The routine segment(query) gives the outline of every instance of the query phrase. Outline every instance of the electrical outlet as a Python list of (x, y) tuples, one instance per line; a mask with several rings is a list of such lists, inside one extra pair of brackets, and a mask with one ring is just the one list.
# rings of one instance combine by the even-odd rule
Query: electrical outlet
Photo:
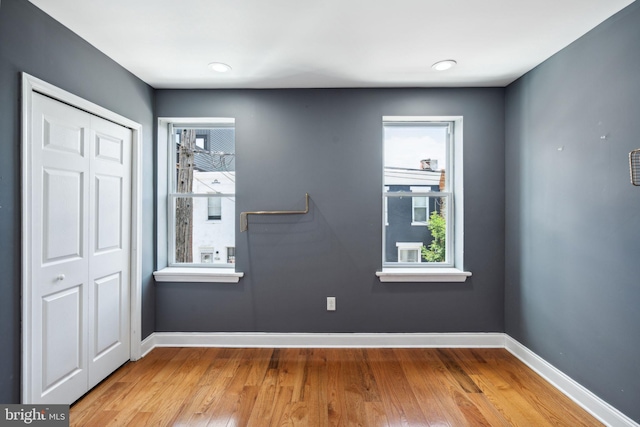
[(327, 297), (327, 311), (336, 311), (336, 297)]

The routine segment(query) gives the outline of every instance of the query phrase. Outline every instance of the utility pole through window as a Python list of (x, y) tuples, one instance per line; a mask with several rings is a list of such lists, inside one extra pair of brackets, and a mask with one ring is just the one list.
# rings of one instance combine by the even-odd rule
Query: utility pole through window
[[(176, 263), (193, 263), (193, 197), (177, 197), (176, 202)], [(183, 129), (180, 135), (178, 151), (177, 176), (177, 193), (186, 194), (190, 195), (193, 191), (194, 155), (196, 145), (195, 129)]]

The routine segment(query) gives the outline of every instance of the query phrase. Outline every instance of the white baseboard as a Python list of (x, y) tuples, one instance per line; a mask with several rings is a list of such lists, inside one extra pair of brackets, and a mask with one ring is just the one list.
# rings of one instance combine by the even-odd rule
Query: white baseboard
[(575, 381), (517, 341), (509, 336), (505, 334), (505, 348), (522, 362), (528, 366), (553, 386), (567, 396), (600, 421), (606, 425), (613, 427), (638, 427), (639, 425), (616, 409), (595, 395), (587, 389)]
[(155, 332), (148, 337), (140, 344), (143, 357), (155, 347), (201, 347), (270, 348), (391, 348), (504, 348), (537, 373), (548, 382), (606, 425), (613, 427), (640, 427), (639, 425), (521, 344), (506, 334), (502, 333), (383, 333), (377, 334), (347, 333), (205, 333)]
[(152, 333), (143, 340), (140, 345), (140, 351), (141, 357), (139, 358), (144, 358), (148, 353), (156, 347), (155, 342), (155, 333)]
[(155, 347), (260, 347), (289, 348), (294, 347), (307, 348), (311, 347), (322, 348), (398, 348), (461, 347), (468, 348), (481, 347), (504, 348), (504, 334), (498, 333), (454, 333), (450, 334), (428, 333), (373, 333), (369, 334), (357, 333), (188, 333), (156, 332), (146, 339), (143, 345), (143, 353)]

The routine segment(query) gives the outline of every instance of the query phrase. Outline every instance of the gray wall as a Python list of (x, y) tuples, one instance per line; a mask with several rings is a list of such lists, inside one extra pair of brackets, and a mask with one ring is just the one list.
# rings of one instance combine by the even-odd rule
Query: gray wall
[(148, 86), (25, 0), (3, 0), (0, 7), (0, 234), (2, 241), (0, 248), (0, 269), (4, 278), (0, 282), (0, 403), (18, 403), (20, 396), (21, 306), (21, 255), (20, 122), (20, 73), (24, 71), (133, 120), (143, 124), (143, 174), (143, 282), (144, 288), (143, 337), (154, 331), (153, 285), (151, 275), (154, 263), (153, 145), (153, 89)]
[[(157, 331), (369, 332), (499, 332), (504, 330), (504, 89), (479, 89), (209, 90), (157, 90), (156, 114), (160, 117), (218, 116), (236, 118), (237, 186), (237, 211), (302, 209), (305, 191), (311, 195), (310, 214), (303, 216), (273, 217), (250, 217), (249, 231), (237, 234), (237, 268), (247, 274), (238, 284), (157, 284)], [(384, 115), (464, 115), (465, 195), (465, 268), (474, 273), (466, 283), (381, 284), (374, 273), (381, 268), (382, 186), (382, 119)], [(337, 312), (326, 312), (326, 296), (337, 296)]]
[[(640, 190), (628, 184), (627, 153), (640, 145), (640, 6), (635, 3), (506, 89), (381, 89), (238, 91), (154, 90), (24, 0), (3, 0), (0, 9), (0, 172), (0, 264), (5, 278), (0, 285), (0, 402), (18, 402), (20, 382), (20, 72), (25, 71), (144, 125), (143, 337), (154, 331), (396, 332), (506, 332), (636, 421), (640, 421), (640, 374), (637, 361), (640, 350), (639, 272)], [(151, 283), (150, 272), (157, 263), (153, 252), (167, 242), (155, 238), (154, 193), (154, 115), (159, 116), (221, 116), (237, 118), (237, 211), (260, 209), (300, 209), (305, 191), (311, 193), (311, 213), (305, 217), (251, 218), (250, 232), (237, 235), (238, 269), (248, 274), (236, 285)], [(475, 274), (464, 284), (381, 284), (374, 275), (381, 259), (381, 117), (385, 115), (463, 115), (465, 119), (465, 267)], [(325, 296), (337, 296), (338, 312), (325, 312)]]
[(507, 91), (506, 147), (506, 330), (508, 334), (636, 421), (640, 421), (640, 263), (640, 188), (629, 184), (628, 152), (640, 146), (640, 5), (636, 2), (510, 86)]

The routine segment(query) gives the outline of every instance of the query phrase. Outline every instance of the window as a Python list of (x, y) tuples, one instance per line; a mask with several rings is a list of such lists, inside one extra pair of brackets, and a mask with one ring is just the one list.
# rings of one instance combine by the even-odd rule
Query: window
[(213, 248), (201, 248), (200, 251), (200, 262), (204, 264), (209, 264), (213, 263)]
[(217, 197), (209, 197), (208, 200), (207, 212), (208, 220), (222, 220), (222, 204), (221, 198)]
[(207, 125), (197, 125), (172, 123), (167, 127), (174, 145), (170, 150), (171, 159), (169, 163), (174, 170), (169, 172), (170, 185), (168, 207), (169, 266), (193, 266), (228, 267), (235, 262), (235, 254), (231, 263), (227, 248), (235, 248), (235, 129), (233, 119)]
[[(230, 260), (228, 248), (235, 248), (235, 180), (236, 176), (235, 161), (235, 120), (231, 118), (179, 118), (161, 117), (158, 121), (158, 164), (167, 166), (158, 168), (157, 183), (158, 206), (157, 217), (157, 237), (159, 242), (157, 256), (159, 269), (153, 273), (156, 282), (169, 282), (238, 283), (245, 274), (236, 270), (235, 255)], [(189, 131), (189, 140), (183, 139), (183, 131)], [(220, 219), (209, 219), (211, 206), (211, 216), (220, 216)]]
[[(463, 222), (462, 199), (462, 117), (390, 117), (383, 117), (383, 181), (382, 185), (383, 205), (383, 271), (376, 274), (384, 281), (464, 281), (471, 273), (462, 271), (462, 232)], [(408, 275), (406, 280), (397, 277), (402, 273)], [(436, 279), (427, 279), (426, 275), (433, 275)], [(416, 274), (416, 268), (422, 269)]]
[(405, 263), (416, 263), (421, 262), (421, 247), (423, 246), (422, 242), (397, 242), (396, 245), (398, 249), (398, 261)]
[(227, 263), (232, 264), (236, 263), (235, 262), (235, 247), (227, 247)]
[[(453, 195), (451, 190), (452, 156), (452, 146), (451, 141), (452, 123), (424, 121), (405, 122), (385, 121), (383, 126), (384, 130), (384, 196), (387, 203), (387, 219), (385, 225), (385, 252), (384, 260), (385, 264), (423, 263), (445, 266), (452, 266), (451, 242), (452, 217), (451, 210), (447, 208)], [(417, 247), (406, 250), (401, 242), (425, 242)], [(429, 205), (431, 198), (435, 201), (432, 211)], [(437, 230), (436, 225), (444, 225), (444, 230)]]
[(427, 197), (413, 197), (412, 200), (413, 205), (412, 210), (412, 225), (427, 225), (429, 214), (429, 206), (428, 208), (429, 198)]
[(209, 150), (208, 141), (208, 135), (206, 134), (196, 134), (195, 144), (197, 149), (204, 150)]

